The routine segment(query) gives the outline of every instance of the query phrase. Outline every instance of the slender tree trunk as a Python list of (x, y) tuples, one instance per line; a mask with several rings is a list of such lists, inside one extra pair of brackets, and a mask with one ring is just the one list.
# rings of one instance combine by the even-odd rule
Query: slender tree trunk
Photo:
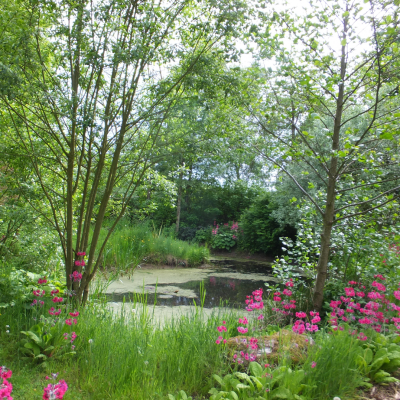
[(183, 172), (180, 172), (179, 177), (178, 195), (177, 200), (177, 207), (176, 220), (176, 224), (175, 231), (177, 235), (179, 233), (180, 223), (181, 210), (182, 194), (182, 188)]
[[(314, 289), (313, 302), (314, 310), (320, 311), (323, 304), (323, 296), (324, 288), (327, 276), (331, 239), (333, 225), (335, 214), (335, 200), (337, 180), (338, 160), (337, 152), (339, 148), (340, 133), (342, 117), (344, 97), (344, 80), (346, 69), (346, 46), (342, 44), (341, 65), (341, 81), (339, 85), (339, 92), (336, 104), (336, 109), (332, 141), (332, 150), (333, 154), (329, 170), (329, 175), (326, 200), (325, 205), (325, 211), (323, 217), (323, 228), (321, 236), (321, 241), (320, 252), (317, 269), (317, 276)], [(343, 30), (343, 39), (346, 40), (347, 30), (347, 19), (346, 17)]]

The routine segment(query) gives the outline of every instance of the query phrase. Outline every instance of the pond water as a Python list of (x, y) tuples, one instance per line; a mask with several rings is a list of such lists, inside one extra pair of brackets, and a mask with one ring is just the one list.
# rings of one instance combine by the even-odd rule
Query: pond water
[(267, 281), (273, 284), (276, 280), (271, 275), (271, 264), (264, 262), (252, 262), (244, 260), (214, 260), (215, 264), (199, 268), (173, 268), (169, 267), (151, 268), (144, 267), (136, 269), (131, 277), (124, 277), (111, 283), (106, 292), (109, 302), (118, 303), (125, 301), (147, 302), (147, 304), (156, 304), (157, 306), (174, 307), (200, 305), (203, 299), (203, 308), (213, 308), (221, 306), (232, 308), (243, 308), (246, 297), (256, 289), (264, 288)]

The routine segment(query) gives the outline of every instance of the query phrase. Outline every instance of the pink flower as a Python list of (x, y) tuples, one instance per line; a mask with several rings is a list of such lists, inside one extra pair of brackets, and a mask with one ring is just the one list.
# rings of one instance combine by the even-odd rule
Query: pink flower
[(45, 275), (44, 277), (39, 279), (38, 282), (39, 285), (47, 283), (47, 280)]
[(282, 293), (287, 296), (291, 296), (292, 295), (292, 291), (291, 291), (288, 289), (284, 289)]
[(51, 300), (55, 303), (59, 302), (63, 302), (63, 298), (61, 297), (57, 297), (57, 296), (55, 297)]
[(366, 335), (362, 332), (360, 332), (360, 333), (357, 337), (358, 339), (362, 341), (366, 341), (367, 340), (367, 336), (364, 336)]
[(248, 328), (240, 327), (237, 328), (237, 329), (239, 333), (246, 333), (248, 332)]
[(220, 344), (220, 340), (218, 338), (215, 342), (216, 344)]
[(75, 310), (75, 312), (70, 312), (69, 315), (73, 317), (75, 317), (79, 316), (79, 312)]
[(307, 316), (308, 315), (304, 312), (296, 312), (296, 317), (299, 318), (306, 318)]
[(263, 314), (259, 315), (257, 319), (260, 320), (261, 320), (265, 317), (262, 315)]
[(386, 287), (382, 284), (375, 281), (372, 284), (373, 287), (376, 287), (377, 290), (382, 291), (386, 291)]
[(69, 275), (70, 279), (74, 282), (77, 282), (82, 280), (82, 273), (77, 273), (79, 272), (75, 271), (73, 273)]
[(351, 297), (355, 296), (355, 293), (353, 288), (344, 288), (346, 295), (347, 296)]
[(57, 289), (51, 291), (51, 296), (55, 296), (54, 295), (59, 293), (59, 290)]
[(291, 277), (288, 283), (287, 281), (285, 284), (285, 286), (289, 287), (293, 287), (293, 280)]
[[(1, 366), (0, 369), (0, 377), (4, 379), (8, 379), (11, 378), (12, 374), (12, 371), (8, 369), (4, 366)], [(1, 395), (0, 397), (1, 399)]]
[(311, 368), (315, 368), (317, 364), (314, 360), (311, 364)]
[(48, 386), (44, 388), (43, 400), (58, 399), (63, 399), (63, 397), (68, 388), (67, 383), (63, 380), (59, 380), (61, 381), (57, 384), (53, 385), (54, 384), (49, 384)]

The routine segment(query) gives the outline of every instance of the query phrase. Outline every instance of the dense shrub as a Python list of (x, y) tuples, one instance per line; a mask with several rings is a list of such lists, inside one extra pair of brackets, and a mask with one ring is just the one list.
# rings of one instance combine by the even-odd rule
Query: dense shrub
[(278, 206), (271, 201), (271, 195), (268, 193), (258, 199), (240, 216), (240, 225), (242, 232), (241, 240), (239, 245), (241, 249), (254, 253), (259, 252), (270, 254), (277, 254), (281, 252), (280, 237), (294, 237), (296, 232), (294, 227), (290, 226), (282, 226), (273, 218), (272, 213)]

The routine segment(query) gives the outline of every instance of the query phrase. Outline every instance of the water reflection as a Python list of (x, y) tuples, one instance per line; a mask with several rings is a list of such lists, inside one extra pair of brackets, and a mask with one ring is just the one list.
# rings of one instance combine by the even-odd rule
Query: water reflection
[[(208, 308), (212, 308), (220, 305), (233, 307), (237, 306), (242, 307), (247, 294), (248, 296), (251, 292), (264, 286), (264, 281), (257, 281), (242, 279), (238, 279), (209, 276), (209, 279), (203, 281), (205, 292), (204, 307)], [(163, 287), (171, 287), (171, 284), (159, 285), (157, 290), (158, 294), (151, 293), (147, 294), (147, 303), (168, 306), (194, 305), (194, 301), (198, 305), (200, 305), (200, 281), (190, 281), (185, 283), (173, 284), (182, 289), (191, 289), (195, 294), (195, 298), (180, 296), (178, 294), (170, 295), (163, 294)], [(125, 296), (125, 301), (136, 301), (140, 302), (144, 301), (143, 296), (132, 293), (116, 293), (107, 295), (109, 301), (122, 302)]]

